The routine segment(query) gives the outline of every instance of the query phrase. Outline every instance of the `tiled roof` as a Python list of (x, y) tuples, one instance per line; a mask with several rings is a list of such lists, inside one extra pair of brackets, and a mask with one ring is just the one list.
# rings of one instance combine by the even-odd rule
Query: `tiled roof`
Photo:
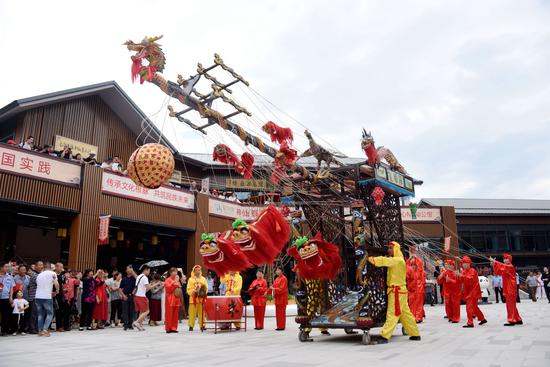
[(550, 215), (550, 200), (518, 199), (478, 199), (456, 198), (426, 198), (421, 200), (421, 204), (436, 206), (453, 206), (457, 215), (486, 215), (490, 214), (495, 215), (514, 215), (518, 214), (529, 215)]

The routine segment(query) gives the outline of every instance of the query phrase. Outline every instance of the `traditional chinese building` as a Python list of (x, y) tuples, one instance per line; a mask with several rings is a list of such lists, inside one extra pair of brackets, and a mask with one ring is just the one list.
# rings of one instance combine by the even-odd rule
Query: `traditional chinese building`
[[(159, 141), (159, 132), (143, 113), (114, 81), (14, 101), (0, 110), (0, 238), (0, 258), (31, 262), (36, 259), (63, 260), (74, 268), (118, 266), (139, 260), (160, 257), (186, 266), (189, 258), (195, 261), (195, 240), (197, 223), (195, 195), (180, 186), (188, 187), (187, 174), (184, 179), (175, 175), (173, 186), (165, 186), (157, 190), (146, 190), (136, 186), (127, 177), (95, 167), (6, 144), (10, 139), (18, 144), (32, 135), (36, 144), (54, 146), (59, 150), (68, 145), (85, 157), (93, 150), (99, 162), (117, 155), (125, 163), (138, 143), (146, 143), (142, 137), (142, 123), (149, 125), (148, 142)], [(176, 158), (176, 172), (186, 171), (190, 177), (198, 179), (203, 175), (204, 164), (178, 154), (172, 145), (161, 137), (160, 141), (172, 150)], [(107, 245), (98, 246), (99, 218), (110, 216)]]
[(550, 263), (550, 200), (491, 199), (426, 198), (420, 202), (420, 206), (430, 207), (449, 206), (454, 208), (456, 220), (456, 231), (458, 235), (460, 251), (473, 254), (479, 253), (485, 256), (500, 256), (506, 251), (513, 255), (515, 265), (522, 269), (546, 266)]

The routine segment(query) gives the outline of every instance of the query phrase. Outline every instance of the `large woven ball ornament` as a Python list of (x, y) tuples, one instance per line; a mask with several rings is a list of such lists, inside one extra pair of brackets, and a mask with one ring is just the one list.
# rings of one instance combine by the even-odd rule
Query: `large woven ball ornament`
[(142, 146), (134, 151), (131, 156), (128, 163), (128, 175), (136, 185), (152, 189), (156, 189), (165, 183), (169, 181), (173, 173), (175, 163), (173, 155), (169, 149), (161, 144), (150, 143)]

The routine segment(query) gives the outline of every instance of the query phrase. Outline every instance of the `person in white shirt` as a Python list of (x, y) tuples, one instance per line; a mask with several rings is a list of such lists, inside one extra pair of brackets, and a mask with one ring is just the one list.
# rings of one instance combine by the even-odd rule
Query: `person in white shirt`
[(29, 302), (23, 298), (23, 290), (17, 290), (16, 297), (13, 301), (12, 307), (13, 307), (14, 326), (15, 326), (13, 335), (16, 336), (18, 332), (22, 335), (26, 335), (25, 330), (25, 320), (24, 316), (26, 308), (29, 308)]
[(142, 268), (142, 272), (136, 279), (136, 283), (134, 299), (135, 311), (139, 313), (137, 320), (131, 325), (136, 328), (140, 331), (144, 331), (143, 325), (144, 319), (148, 316), (149, 312), (149, 304), (148, 300), (146, 296), (146, 292), (150, 290), (153, 286), (149, 284), (148, 277), (150, 273), (150, 268), (145, 264)]
[(34, 145), (34, 137), (32, 136), (28, 136), (27, 140), (23, 143), (20, 144), (20, 147), (27, 150), (33, 150), (35, 146)]
[(52, 295), (56, 295), (59, 291), (59, 285), (56, 273), (51, 270), (51, 263), (45, 261), (44, 266), (44, 271), (37, 276), (36, 281), (37, 285), (35, 301), (38, 315), (38, 336), (50, 336), (49, 328), (53, 318), (54, 311)]

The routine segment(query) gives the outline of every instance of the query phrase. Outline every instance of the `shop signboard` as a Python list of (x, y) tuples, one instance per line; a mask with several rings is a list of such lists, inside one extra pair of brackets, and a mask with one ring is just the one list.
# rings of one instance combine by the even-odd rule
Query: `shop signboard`
[(194, 210), (195, 206), (195, 199), (194, 194), (188, 191), (167, 186), (162, 186), (157, 189), (149, 189), (138, 186), (127, 176), (117, 174), (112, 172), (104, 171), (102, 178), (102, 193), (122, 197), (134, 200), (148, 202), (153, 204), (187, 210)]
[(268, 187), (267, 180), (263, 179), (249, 179), (231, 178), (227, 178), (225, 186), (228, 190), (229, 188), (238, 189), (244, 189), (252, 191), (265, 191)]
[(1, 144), (0, 147), (0, 171), (20, 175), (26, 176), (69, 185), (79, 186), (81, 178), (81, 168), (80, 164), (59, 158), (55, 158), (47, 155), (33, 152), (19, 148)]
[(416, 214), (416, 218), (413, 220), (412, 214), (409, 207), (401, 207), (401, 216), (403, 221), (412, 222), (437, 222), (441, 221), (441, 212), (440, 208), (417, 208)]
[(401, 173), (391, 169), (388, 165), (382, 163), (378, 165), (375, 169), (375, 178), (382, 181), (390, 184), (397, 188), (401, 193), (406, 194), (410, 196), (414, 196), (414, 186), (412, 178), (405, 175)]
[(171, 177), (169, 181), (173, 183), (180, 184), (181, 186), (182, 176), (182, 172), (178, 170), (174, 170)]
[(54, 150), (60, 152), (64, 150), (64, 146), (68, 146), (71, 150), (73, 155), (81, 154), (82, 158), (88, 157), (90, 152), (95, 152), (97, 158), (98, 151), (98, 147), (93, 145), (82, 142), (62, 136), (56, 134), (54, 146)]
[(266, 206), (251, 206), (241, 205), (237, 203), (211, 198), (209, 200), (209, 214), (222, 217), (231, 219), (242, 218), (247, 221), (254, 220), (265, 207)]

